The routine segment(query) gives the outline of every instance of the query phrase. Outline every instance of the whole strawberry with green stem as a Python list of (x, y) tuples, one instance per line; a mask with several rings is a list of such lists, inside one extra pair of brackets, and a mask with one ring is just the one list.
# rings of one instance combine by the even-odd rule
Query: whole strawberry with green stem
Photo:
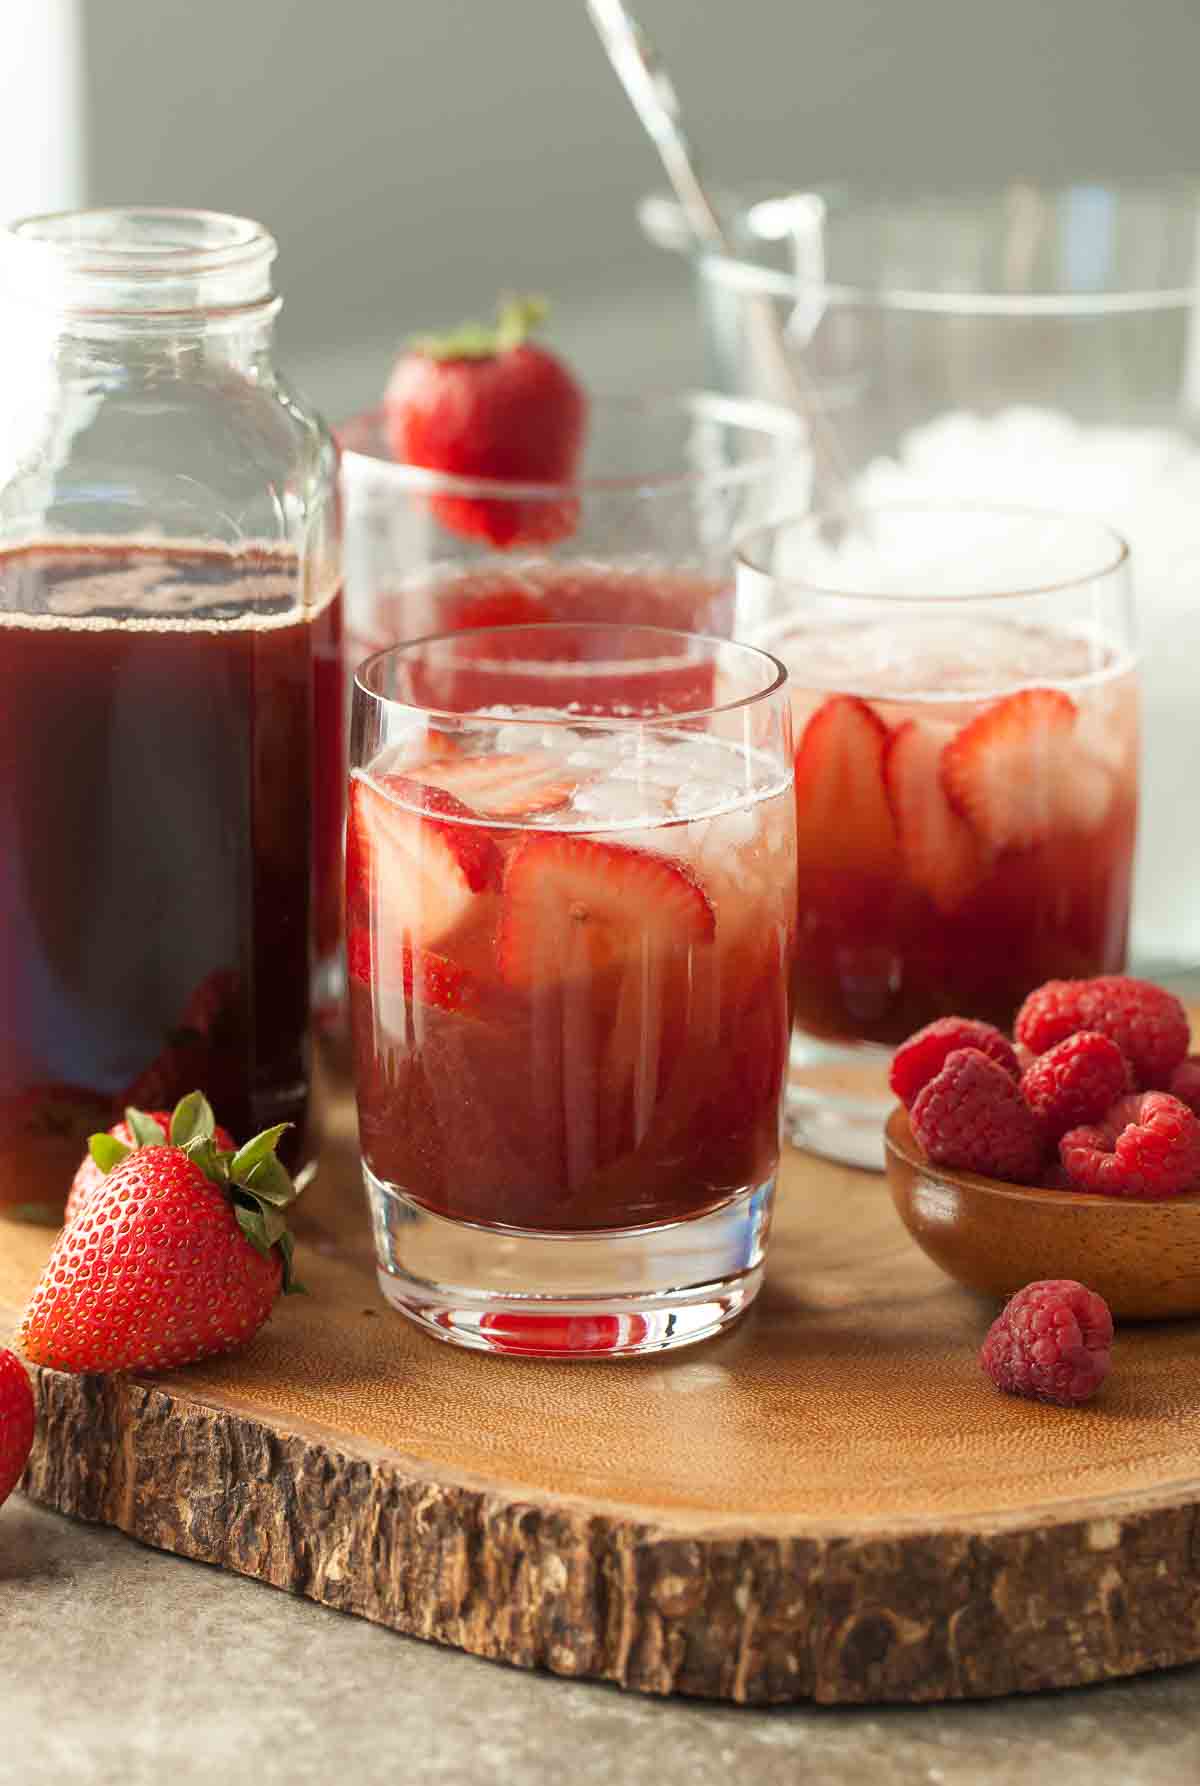
[[(108, 1129), (107, 1135), (123, 1144), (127, 1152), (138, 1147), (163, 1146), (176, 1139), (175, 1124), (188, 1122), (189, 1099), (183, 1099), (174, 1113), (159, 1110), (150, 1112), (128, 1107), (123, 1118)], [(98, 1164), (89, 1145), (89, 1151), (74, 1175), (64, 1211), (64, 1222), (69, 1224), (80, 1212), (87, 1199), (103, 1180), (109, 1167)], [(213, 1138), (220, 1151), (236, 1152), (236, 1144), (227, 1130), (217, 1125)], [(101, 1154), (107, 1161), (109, 1153), (102, 1149)]]
[[(384, 398), (389, 445), (396, 460), (455, 478), (538, 485), (564, 485), (574, 481), (582, 449), (587, 415), (587, 396), (562, 360), (529, 337), (547, 315), (545, 301), (526, 297), (502, 301), (495, 327), (470, 324), (444, 336), (415, 339), (395, 364)], [(431, 512), (448, 531), (501, 548), (548, 544), (571, 535), (578, 523), (578, 502), (572, 497), (489, 496), (474, 492), (437, 491), (428, 498)]]
[(247, 1342), (268, 1318), (279, 1293), (297, 1290), (285, 1211), (299, 1191), (274, 1152), (287, 1124), (268, 1129), (234, 1152), (218, 1146), (212, 1109), (199, 1091), (183, 1101), (172, 1117), (169, 1144), (128, 1148), (114, 1136), (96, 1135), (91, 1140), (92, 1157), (105, 1174), (73, 1221), (62, 1230), (23, 1317), (20, 1340), (30, 1361), (66, 1371), (164, 1370), (231, 1350)]

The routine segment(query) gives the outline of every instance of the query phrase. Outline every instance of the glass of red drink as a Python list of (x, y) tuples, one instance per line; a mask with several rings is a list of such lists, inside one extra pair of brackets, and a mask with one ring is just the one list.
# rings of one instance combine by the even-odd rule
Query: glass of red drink
[(716, 1332), (749, 1305), (759, 1286), (774, 1189), (788, 1029), (787, 980), (795, 907), (790, 719), (781, 665), (752, 647), (639, 625), (552, 623), (450, 634), (392, 649), (365, 662), (355, 681), (347, 845), (347, 953), (360, 1139), (381, 1284), (388, 1301), (439, 1337), (478, 1348), (565, 1355), (635, 1353), (688, 1343)]
[(1120, 538), (1094, 520), (1000, 509), (901, 507), (810, 514), (747, 537), (739, 559), (739, 631), (775, 652), (788, 665), (795, 740), (799, 902), (793, 990), (796, 1027), (788, 1099), (790, 1132), (803, 1145), (854, 1163), (879, 1167), (889, 1051), (920, 1025), (952, 1012), (1008, 1028), (1025, 994), (1044, 980), (1120, 971), (1125, 961), (1138, 788), (1138, 695), (1128, 551)]
[[(29, 219), (0, 234), (0, 358), (11, 403), (0, 462), (0, 989), (0, 1205), (60, 1214), (89, 1132), (109, 1125), (127, 1104), (162, 1110), (200, 1086), (235, 1136), (287, 1121), (292, 1160), (302, 1146), (307, 1101), (314, 811), (322, 812), (313, 716), (341, 698), (341, 680), (319, 670), (338, 654), (334, 452), (324, 425), (284, 386), (271, 361), (274, 240), (255, 222), (194, 211), (112, 210)], [(340, 856), (340, 829), (315, 847)]]

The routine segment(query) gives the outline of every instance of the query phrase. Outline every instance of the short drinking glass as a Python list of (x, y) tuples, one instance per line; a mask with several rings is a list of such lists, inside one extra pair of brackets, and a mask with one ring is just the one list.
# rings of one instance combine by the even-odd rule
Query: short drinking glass
[(796, 745), (799, 904), (793, 990), (796, 1024), (788, 1102), (789, 1130), (800, 1143), (839, 1159), (880, 1167), (888, 1054), (909, 1032), (952, 1012), (1008, 1028), (1024, 995), (1044, 980), (1119, 971), (1125, 962), (1137, 802), (1138, 712), (1128, 552), (1120, 538), (1095, 521), (1027, 511), (915, 507), (812, 514), (747, 537), (738, 570), (739, 633), (775, 652), (788, 667)]
[(717, 1331), (749, 1305), (759, 1287), (777, 1169), (788, 1029), (787, 976), (796, 905), (790, 723), (783, 667), (756, 648), (646, 626), (548, 623), (448, 634), (384, 651), (360, 667), (354, 688), (347, 856), (347, 955), (361, 1147), (382, 1292), (391, 1303), (438, 1337), (477, 1348), (563, 1355), (635, 1353), (690, 1343)]

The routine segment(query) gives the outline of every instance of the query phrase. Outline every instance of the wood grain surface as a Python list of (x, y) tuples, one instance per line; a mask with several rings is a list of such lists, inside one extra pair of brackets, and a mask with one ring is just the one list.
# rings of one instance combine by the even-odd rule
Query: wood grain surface
[[(1002, 1398), (979, 1373), (976, 1352), (995, 1307), (948, 1282), (905, 1235), (882, 1178), (788, 1155), (765, 1287), (755, 1311), (729, 1335), (658, 1361), (573, 1364), (499, 1358), (439, 1346), (386, 1309), (377, 1294), (355, 1165), (349, 1100), (339, 1091), (327, 1109), (327, 1138), (300, 1261), (312, 1298), (288, 1300), (243, 1355), (160, 1379), (37, 1377), (41, 1419), (26, 1489), (42, 1502), (393, 1627), (493, 1658), (657, 1693), (681, 1692), (746, 1702), (912, 1700), (989, 1695), (1090, 1681), (1200, 1658), (1200, 1323), (1139, 1326), (1119, 1333), (1113, 1374), (1094, 1406), (1070, 1412)], [(0, 1221), (0, 1340), (10, 1333), (49, 1247), (47, 1230)]]

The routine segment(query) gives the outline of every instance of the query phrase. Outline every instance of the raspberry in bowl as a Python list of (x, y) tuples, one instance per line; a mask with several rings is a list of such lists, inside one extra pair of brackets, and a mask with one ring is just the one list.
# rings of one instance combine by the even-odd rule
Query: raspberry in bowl
[(1049, 982), (1031, 992), (1016, 1015), (1013, 1047), (1002, 1033), (978, 1022), (947, 1018), (913, 1034), (895, 1053), (890, 1082), (901, 1101), (885, 1125), (886, 1166), (893, 1203), (911, 1237), (944, 1272), (966, 1287), (1000, 1299), (1034, 1280), (1079, 1280), (1096, 1290), (1118, 1319), (1156, 1319), (1200, 1314), (1200, 1116), (1174, 1089), (1190, 1093), (1194, 1080), (1186, 1011), (1171, 994), (1140, 980), (1109, 974), (1091, 979)]

